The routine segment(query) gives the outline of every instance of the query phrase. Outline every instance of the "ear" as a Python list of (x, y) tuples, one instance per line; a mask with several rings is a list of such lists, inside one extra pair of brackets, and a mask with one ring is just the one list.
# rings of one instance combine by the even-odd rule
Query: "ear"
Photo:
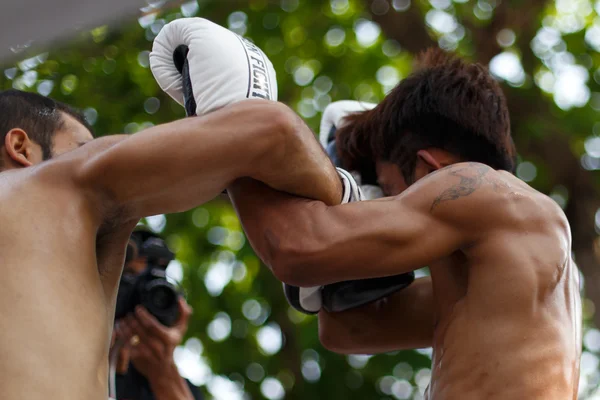
[(424, 149), (418, 151), (417, 154), (418, 159), (424, 163), (426, 168), (428, 169), (428, 173), (442, 168), (443, 166), (434, 156), (429, 150)]
[(32, 159), (33, 143), (29, 138), (26, 132), (18, 128), (11, 129), (7, 134), (6, 133), (4, 147), (9, 157), (16, 163), (24, 167), (27, 167), (33, 165)]

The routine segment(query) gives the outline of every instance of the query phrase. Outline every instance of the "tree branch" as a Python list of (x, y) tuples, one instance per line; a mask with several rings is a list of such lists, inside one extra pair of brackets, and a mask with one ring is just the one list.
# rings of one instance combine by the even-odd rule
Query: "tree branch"
[(391, 39), (395, 39), (405, 49), (414, 54), (418, 53), (426, 48), (437, 45), (436, 41), (431, 38), (423, 22), (423, 17), (420, 11), (413, 5), (408, 10), (401, 12), (395, 11), (390, 4), (385, 14), (380, 15), (372, 14), (373, 4), (381, 0), (367, 0), (366, 5), (371, 14), (372, 20), (381, 26), (386, 36)]

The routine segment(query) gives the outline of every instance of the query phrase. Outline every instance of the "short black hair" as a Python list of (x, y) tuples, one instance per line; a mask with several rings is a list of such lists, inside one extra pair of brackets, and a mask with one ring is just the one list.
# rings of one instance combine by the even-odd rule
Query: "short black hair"
[(337, 136), (338, 152), (344, 167), (359, 171), (367, 182), (375, 179), (375, 160), (397, 163), (408, 185), (414, 181), (414, 170), (419, 150), (431, 147), (443, 149), (460, 157), (461, 161), (472, 161), (484, 163), (495, 169), (515, 172), (516, 151), (511, 136), (509, 114), (505, 97), (498, 83), (483, 65), (467, 63), (438, 49), (430, 49), (419, 56), (417, 70), (397, 85), (375, 109), (348, 116), (348, 123), (339, 130)]
[(10, 90), (0, 91), (0, 136), (2, 147), (7, 133), (12, 129), (19, 128), (26, 132), (33, 141), (40, 145), (43, 153), (43, 160), (51, 159), (52, 155), (52, 144), (55, 133), (63, 127), (65, 122), (62, 113), (68, 114), (86, 127), (89, 131), (93, 132), (91, 127), (86, 120), (82, 113), (66, 104), (38, 94), (12, 89)]

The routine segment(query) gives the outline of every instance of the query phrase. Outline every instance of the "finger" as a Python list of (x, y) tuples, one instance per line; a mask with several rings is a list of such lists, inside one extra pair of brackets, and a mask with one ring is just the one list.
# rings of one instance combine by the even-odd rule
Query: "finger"
[(130, 363), (130, 351), (128, 347), (123, 347), (119, 353), (117, 363), (117, 372), (122, 375), (126, 373), (128, 369), (129, 361)]
[(129, 317), (125, 317), (127, 318), (119, 325), (119, 337), (123, 340), (127, 342), (134, 334), (133, 330), (132, 329), (132, 324), (133, 318)]
[(149, 348), (156, 356), (159, 359), (163, 359), (165, 350), (168, 346), (168, 342), (167, 342), (156, 336), (151, 333), (136, 320), (131, 323), (132, 330), (134, 334), (138, 335), (140, 344), (134, 347), (138, 347), (142, 344)]
[(193, 309), (182, 296), (180, 296), (178, 301), (178, 305), (180, 313), (180, 317), (176, 325), (181, 326), (185, 326), (186, 328), (190, 317), (193, 313)]
[(164, 358), (163, 353), (157, 351), (155, 347), (149, 342), (140, 342), (140, 344), (136, 346), (131, 349), (131, 360), (137, 363), (142, 362), (146, 363), (154, 361), (160, 363)]
[(141, 357), (148, 359), (152, 358), (154, 356), (154, 352), (150, 346), (145, 342), (140, 342), (140, 344), (136, 346), (131, 348), (131, 359), (138, 359)]
[(115, 325), (113, 332), (112, 345), (119, 339), (121, 338), (122, 334), (122, 329), (120, 325)]
[(144, 308), (138, 305), (135, 310), (136, 318), (137, 322), (143, 326), (148, 333), (160, 339), (164, 342), (169, 342), (169, 334), (168, 329), (164, 326)]

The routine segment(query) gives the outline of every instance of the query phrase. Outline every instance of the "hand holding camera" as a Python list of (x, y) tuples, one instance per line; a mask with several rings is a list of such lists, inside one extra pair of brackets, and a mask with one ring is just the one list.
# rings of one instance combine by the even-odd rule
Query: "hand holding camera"
[(174, 349), (180, 345), (187, 330), (192, 309), (178, 292), (177, 288), (167, 281), (165, 271), (174, 255), (160, 236), (148, 231), (138, 230), (133, 233), (127, 248), (126, 262), (118, 293), (110, 357), (115, 372), (121, 376), (121, 395), (130, 398), (144, 398), (140, 392), (151, 393), (158, 399), (193, 399), (202, 398), (200, 394), (191, 391), (192, 387), (180, 376), (173, 358)]
[(145, 376), (151, 381), (169, 377), (174, 367), (173, 354), (174, 349), (180, 344), (187, 329), (188, 322), (192, 309), (181, 296), (178, 301), (179, 320), (171, 327), (164, 326), (142, 306), (138, 305), (134, 312), (117, 322), (114, 335), (116, 340), (122, 340), (126, 344), (121, 351), (118, 368), (119, 373), (125, 373), (130, 361), (141, 374)]

